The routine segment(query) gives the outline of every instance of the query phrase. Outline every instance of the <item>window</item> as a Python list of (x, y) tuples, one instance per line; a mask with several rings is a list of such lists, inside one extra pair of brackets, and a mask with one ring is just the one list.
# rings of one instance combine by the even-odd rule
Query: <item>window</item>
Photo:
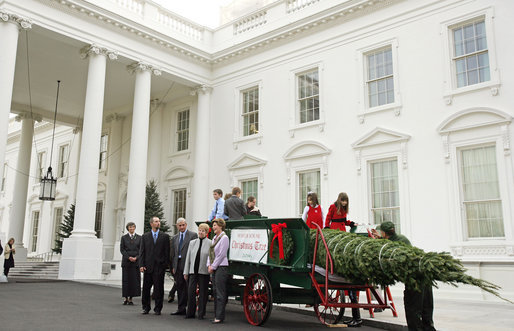
[(39, 221), (40, 212), (38, 211), (34, 211), (32, 215), (32, 221), (31, 248), (31, 252), (36, 252), (37, 248), (38, 233)]
[(5, 162), (3, 170), (3, 174), (1, 184), (0, 190), (1, 192), (5, 191), (6, 186), (7, 172), (8, 164), (6, 163)]
[(97, 238), (101, 238), (102, 234), (102, 229), (103, 209), (103, 201), (97, 201), (96, 203), (95, 222), (95, 230)]
[(306, 72), (297, 75), (298, 88), (297, 97), (298, 107), (300, 118), (300, 123), (305, 123), (321, 119), (320, 118), (319, 99), (319, 75), (317, 67), (316, 69)]
[(379, 224), (386, 221), (394, 222), (396, 231), (400, 233), (401, 229), (400, 218), (399, 195), (398, 175), (397, 160), (395, 159), (376, 162), (372, 162), (370, 165), (371, 183), (371, 210), (374, 224)]
[(457, 87), (462, 87), (476, 84), (490, 80), (489, 57), (487, 45), (485, 19), (465, 24), (452, 29), (453, 41), (453, 60), (455, 68)]
[(257, 86), (242, 92), (242, 102), (243, 132), (243, 136), (247, 136), (259, 133), (259, 87)]
[(188, 149), (189, 143), (189, 120), (190, 110), (189, 109), (178, 112), (177, 119), (177, 151), (184, 151)]
[(247, 180), (241, 181), (242, 196), (241, 197), (246, 204), (246, 202), (248, 197), (250, 196), (254, 196), (257, 200), (258, 203), (258, 180), (256, 179), (249, 179), (251, 180)]
[(321, 188), (320, 173), (319, 169), (314, 171), (302, 172), (298, 174), (298, 207), (298, 211), (300, 215), (302, 214), (304, 209), (307, 204), (307, 196), (309, 192), (313, 192), (317, 193), (319, 202), (321, 205)]
[(502, 202), (500, 198), (500, 193), (496, 157), (496, 150), (495, 146), (488, 146), (462, 150), (460, 155), (461, 161), (461, 183), (462, 195), (468, 238), (501, 237), (505, 237), (502, 212)]
[(389, 48), (374, 51), (366, 55), (367, 71), (367, 79), (366, 83), (367, 87), (368, 95), (369, 108), (389, 104), (394, 102), (394, 88), (393, 69), (392, 50), (390, 46)]
[(99, 165), (99, 170), (101, 170), (105, 169), (107, 158), (108, 140), (108, 136), (109, 135), (105, 134), (101, 136), (100, 150)]
[(52, 236), (52, 244), (51, 242), (52, 248), (56, 248), (55, 239), (56, 241), (56, 236), (57, 232), (59, 232), (60, 225), (62, 224), (63, 216), (63, 208), (61, 207), (54, 209), (54, 224)]
[[(186, 189), (181, 189), (177, 190), (173, 190), (173, 219), (172, 221), (175, 226), (177, 219), (182, 217), (185, 218), (186, 216)], [(177, 228), (173, 227), (173, 231), (175, 232)]]
[(69, 145), (62, 145), (64, 146), (60, 146), (59, 150), (58, 169), (57, 177), (60, 178), (65, 177), (66, 171), (67, 171), (68, 159), (68, 155)]
[(37, 160), (36, 169), (37, 169), (36, 173), (39, 179), (41, 179), (46, 175), (45, 170), (44, 161), (45, 163), (45, 156), (46, 152), (39, 152), (37, 155)]

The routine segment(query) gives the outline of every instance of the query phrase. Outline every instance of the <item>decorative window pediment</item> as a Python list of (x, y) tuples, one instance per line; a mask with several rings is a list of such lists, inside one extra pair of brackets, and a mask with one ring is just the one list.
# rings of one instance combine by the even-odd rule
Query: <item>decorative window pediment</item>
[(233, 170), (251, 167), (259, 167), (263, 166), (268, 162), (255, 156), (250, 155), (246, 153), (243, 153), (231, 163), (227, 166), (229, 170)]
[(183, 167), (174, 167), (168, 171), (165, 177), (166, 182), (167, 181), (171, 181), (180, 179), (189, 178), (193, 176), (193, 173), (188, 170), (187, 168)]
[(438, 128), (438, 132), (441, 134), (446, 134), (452, 132), (476, 128), (486, 126), (508, 124), (513, 120), (511, 116), (501, 111), (489, 108), (482, 108), (474, 109), (467, 109), (456, 113), (444, 121)]
[(284, 155), (284, 160), (291, 160), (308, 157), (321, 156), (325, 156), (331, 153), (331, 150), (324, 145), (318, 142), (314, 141), (305, 141), (292, 146)]
[(405, 142), (410, 139), (410, 135), (405, 134), (382, 128), (378, 127), (373, 130), (362, 137), (352, 144), (352, 147), (355, 149), (389, 143)]

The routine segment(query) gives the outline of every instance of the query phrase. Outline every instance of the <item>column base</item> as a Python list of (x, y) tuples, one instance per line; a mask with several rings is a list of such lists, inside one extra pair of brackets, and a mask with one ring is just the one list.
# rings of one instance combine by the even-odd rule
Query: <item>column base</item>
[(76, 238), (70, 237), (63, 240), (62, 254), (59, 269), (59, 279), (70, 280), (97, 280), (102, 279), (102, 249), (103, 247), (101, 239), (80, 237)]
[(18, 247), (15, 243), (16, 254), (14, 255), (15, 261), (21, 262), (25, 262), (27, 261), (28, 249), (24, 247)]
[(113, 256), (112, 260), (115, 261), (120, 261), (122, 260), (122, 256), (120, 250), (120, 241), (116, 241), (114, 245), (113, 252)]
[(109, 261), (113, 260), (114, 246), (115, 245), (104, 245), (103, 248), (103, 260), (105, 261)]

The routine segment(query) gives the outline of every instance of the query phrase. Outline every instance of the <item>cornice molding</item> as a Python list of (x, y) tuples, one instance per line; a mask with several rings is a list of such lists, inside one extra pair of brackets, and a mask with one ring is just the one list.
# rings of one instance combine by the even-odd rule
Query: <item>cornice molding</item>
[(33, 24), (31, 20), (20, 16), (16, 14), (3, 10), (5, 9), (0, 9), (0, 20), (4, 22), (10, 22), (15, 23), (21, 28), (26, 30), (27, 29), (31, 29)]
[(326, 25), (338, 19), (353, 18), (360, 15), (383, 8), (395, 2), (405, 0), (367, 0), (355, 1), (349, 4), (343, 3), (338, 6), (319, 12), (291, 23), (253, 38), (239, 43), (221, 51), (211, 53), (180, 41), (144, 26), (134, 21), (118, 16), (112, 12), (73, 0), (46, 0), (56, 7), (65, 8), (69, 12), (76, 14), (83, 15), (135, 35), (140, 38), (171, 50), (179, 55), (204, 64), (220, 64), (238, 58), (251, 55), (264, 48), (300, 34), (309, 32), (316, 28)]

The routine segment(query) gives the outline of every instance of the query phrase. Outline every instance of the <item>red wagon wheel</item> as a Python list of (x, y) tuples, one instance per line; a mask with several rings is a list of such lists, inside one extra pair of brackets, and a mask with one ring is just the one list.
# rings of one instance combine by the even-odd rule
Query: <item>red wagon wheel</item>
[[(337, 324), (344, 315), (344, 308), (340, 307), (333, 307), (323, 304), (320, 299), (317, 295), (316, 301), (314, 305), (314, 310), (318, 318), (322, 323), (326, 325), (331, 324)], [(344, 303), (345, 299), (344, 290), (328, 289), (327, 303), (331, 304), (338, 303)]]
[(245, 315), (249, 323), (256, 326), (264, 324), (271, 313), (273, 300), (272, 299), (272, 293), (270, 283), (267, 277), (261, 274), (253, 274), (247, 279), (244, 291), (244, 297), (243, 302)]

